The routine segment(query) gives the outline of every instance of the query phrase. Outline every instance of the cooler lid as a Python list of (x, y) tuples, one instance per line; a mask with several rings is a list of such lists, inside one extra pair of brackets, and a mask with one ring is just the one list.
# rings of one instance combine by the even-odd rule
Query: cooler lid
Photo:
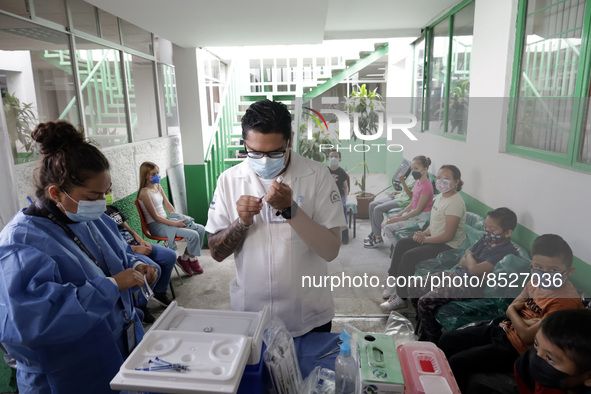
[(162, 330), (229, 334), (236, 334), (250, 337), (254, 337), (260, 329), (263, 316), (266, 316), (266, 310), (259, 312), (247, 312), (231, 311), (188, 309), (181, 307), (174, 300), (151, 328), (151, 330)]
[[(237, 391), (246, 363), (250, 348), (250, 339), (245, 336), (219, 333), (177, 332), (173, 331), (150, 330), (132, 353), (122, 365), (119, 372), (111, 382), (111, 388), (115, 390), (128, 390), (149, 391), (161, 393), (233, 393)], [(188, 370), (165, 369), (159, 370), (143, 370), (165, 362), (184, 365)]]

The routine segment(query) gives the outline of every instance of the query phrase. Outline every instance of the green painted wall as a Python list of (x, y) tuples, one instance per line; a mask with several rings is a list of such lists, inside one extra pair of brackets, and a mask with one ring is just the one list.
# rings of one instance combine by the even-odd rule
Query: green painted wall
[(203, 164), (199, 165), (184, 165), (187, 196), (188, 215), (194, 218), (196, 222), (205, 225), (207, 221), (208, 210), (214, 190), (210, 190), (209, 184), (215, 185), (216, 178), (213, 183), (209, 181), (208, 168), (208, 164)]
[[(579, 291), (583, 291), (588, 294), (591, 294), (591, 270), (591, 266), (575, 256), (574, 261), (574, 265), (576, 268), (576, 273), (569, 278), (574, 285)], [(512, 240), (527, 250), (527, 252), (531, 254), (531, 247), (534, 241), (539, 235), (519, 224), (518, 224), (512, 236)], [(466, 207), (468, 211), (476, 213), (484, 217), (486, 216), (487, 212), (494, 209), (490, 207), (469, 195), (463, 192), (460, 192), (466, 204)]]

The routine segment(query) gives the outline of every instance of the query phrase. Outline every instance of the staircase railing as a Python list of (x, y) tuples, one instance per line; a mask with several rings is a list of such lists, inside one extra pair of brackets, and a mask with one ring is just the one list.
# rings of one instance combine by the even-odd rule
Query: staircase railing
[(214, 125), (214, 132), (210, 139), (205, 156), (205, 160), (207, 175), (207, 196), (211, 201), (215, 189), (217, 180), (220, 175), (226, 168), (225, 160), (229, 154), (227, 148), (231, 141), (231, 136), (234, 125), (237, 121), (238, 103), (239, 99), (238, 94), (238, 85), (237, 70), (233, 61), (228, 70), (228, 75), (219, 104), (220, 108), (217, 114)]

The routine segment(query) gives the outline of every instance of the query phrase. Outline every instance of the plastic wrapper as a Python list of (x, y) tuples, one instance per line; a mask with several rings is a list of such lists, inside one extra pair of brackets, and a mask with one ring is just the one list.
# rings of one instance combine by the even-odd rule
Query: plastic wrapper
[(281, 320), (274, 318), (264, 332), (263, 337), (266, 347), (264, 354), (264, 363), (268, 370), (272, 384), (274, 393), (279, 394), (297, 394), (302, 384), (302, 377), (295, 349), (293, 338)]
[(349, 323), (345, 323), (344, 328), (347, 333), (351, 335), (350, 343), (351, 349), (351, 354), (356, 361), (358, 358), (358, 342), (357, 340), (360, 330), (353, 326)]
[(418, 337), (414, 334), (415, 329), (411, 321), (404, 316), (396, 311), (392, 311), (390, 314), (386, 324), (385, 334), (392, 336), (397, 347), (409, 341), (416, 341)]
[(335, 390), (335, 375), (334, 371), (326, 368), (321, 368), (320, 366), (316, 366), (303, 383), (298, 394), (334, 394)]
[(437, 320), (447, 331), (451, 331), (470, 323), (483, 320), (491, 320), (500, 316), (504, 316), (509, 305), (513, 300), (513, 298), (483, 298), (479, 299), (468, 299), (461, 301), (452, 301), (440, 307), (435, 314)]

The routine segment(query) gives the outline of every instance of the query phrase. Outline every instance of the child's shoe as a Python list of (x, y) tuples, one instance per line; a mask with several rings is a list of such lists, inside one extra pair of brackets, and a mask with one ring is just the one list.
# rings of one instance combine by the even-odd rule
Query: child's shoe
[(181, 267), (182, 269), (187, 275), (192, 276), (193, 274), (189, 263), (189, 259), (182, 259), (181, 255), (177, 257), (177, 262)]
[(189, 263), (190, 267), (194, 274), (198, 275), (203, 273), (204, 271), (202, 267), (201, 267), (197, 258), (196, 256), (193, 261), (193, 259), (189, 259)]
[(385, 313), (389, 313), (393, 311), (398, 309), (402, 309), (406, 307), (406, 302), (397, 295), (390, 297), (387, 301), (381, 304), (380, 305), (381, 310)]

